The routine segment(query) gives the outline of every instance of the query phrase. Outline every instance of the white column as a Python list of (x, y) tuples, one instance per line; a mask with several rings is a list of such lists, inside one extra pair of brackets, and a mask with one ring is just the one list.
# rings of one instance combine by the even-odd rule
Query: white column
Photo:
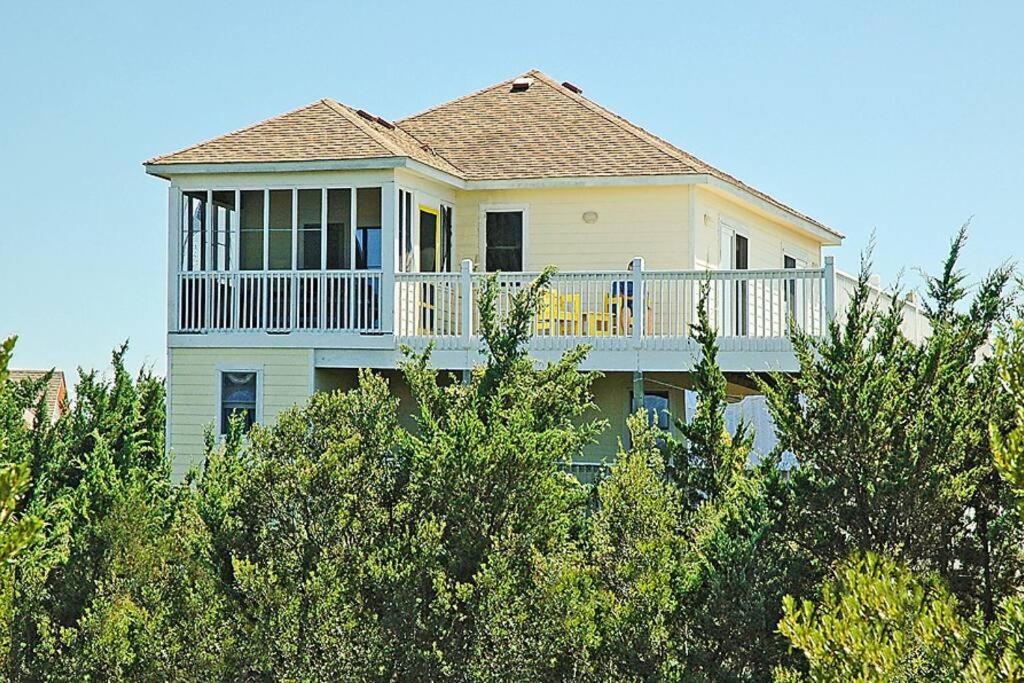
[(394, 181), (383, 183), (381, 189), (381, 263), (380, 324), (382, 332), (393, 332), (395, 328), (395, 309), (394, 305), (396, 293), (395, 276), (397, 265), (396, 247), (398, 236), (398, 189)]
[(461, 261), (460, 282), (461, 308), (461, 336), (464, 346), (468, 348), (473, 330), (472, 325), (473, 300), (472, 281), (473, 262), (469, 259), (465, 259)]
[(179, 291), (178, 274), (180, 266), (182, 218), (181, 211), (181, 191), (177, 186), (171, 185), (168, 190), (168, 234), (167, 275), (167, 329), (168, 333), (176, 331), (178, 327), (178, 307)]
[(825, 329), (835, 318), (835, 271), (834, 256), (825, 256), (823, 292), (825, 315), (821, 332), (825, 333)]

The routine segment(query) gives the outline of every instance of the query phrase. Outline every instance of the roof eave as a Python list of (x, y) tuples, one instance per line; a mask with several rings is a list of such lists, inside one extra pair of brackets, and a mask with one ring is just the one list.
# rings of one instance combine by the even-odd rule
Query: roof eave
[(144, 163), (144, 167), (147, 174), (169, 180), (176, 175), (303, 172), (368, 170), (407, 168), (458, 187), (464, 187), (465, 181), (461, 178), (406, 156), (390, 156), (369, 158), (353, 159), (261, 162), (263, 161), (233, 162), (169, 163), (156, 161)]

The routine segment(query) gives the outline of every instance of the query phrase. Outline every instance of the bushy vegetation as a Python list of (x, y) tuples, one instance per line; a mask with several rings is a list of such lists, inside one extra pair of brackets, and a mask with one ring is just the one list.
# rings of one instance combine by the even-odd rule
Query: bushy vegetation
[[(130, 376), (118, 349), (110, 376), (82, 373), (68, 411), (55, 423), (24, 424), (25, 411), (40, 399), (41, 382), (12, 383), (5, 373), (13, 339), (0, 352), (0, 667), (10, 681), (134, 680), (779, 681), (1022, 680), (1024, 668), (1024, 333), (1008, 269), (988, 275), (970, 296), (956, 262), (964, 237), (961, 232), (940, 275), (928, 282), (932, 336), (919, 346), (902, 337), (898, 311), (873, 305), (865, 268), (850, 311), (821, 340), (793, 334), (801, 372), (762, 381), (781, 440), (779, 451), (753, 461), (750, 430), (725, 428), (726, 382), (716, 362), (716, 332), (703, 314), (692, 330), (703, 355), (692, 377), (698, 398), (695, 415), (677, 421), (678, 440), (653, 431), (642, 411), (629, 419), (630, 436), (608, 471), (588, 486), (564, 471), (605, 426), (591, 401), (593, 374), (578, 371), (586, 348), (540, 368), (524, 353), (528, 324), (547, 285), (547, 274), (517, 296), (506, 320), (494, 316), (495, 283), (487, 288), (482, 306), (485, 358), (467, 378), (432, 369), (429, 353), (409, 356), (403, 374), (415, 401), (415, 425), (407, 426), (386, 380), (366, 371), (352, 391), (320, 394), (243, 438), (237, 421), (223, 442), (210, 438), (205, 463), (180, 483), (171, 483), (164, 448), (164, 388), (149, 372)], [(779, 468), (782, 450), (796, 455), (796, 468)]]

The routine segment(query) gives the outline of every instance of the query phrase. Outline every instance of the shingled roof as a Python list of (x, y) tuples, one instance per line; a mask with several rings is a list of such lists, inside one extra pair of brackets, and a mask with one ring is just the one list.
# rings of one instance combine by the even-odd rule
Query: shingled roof
[(444, 159), (426, 149), (406, 132), (383, 120), (330, 99), (324, 98), (300, 108), (233, 132), (169, 154), (150, 159), (146, 164), (242, 163), (361, 159), (409, 157), (457, 176), (460, 172)]
[[(41, 391), (40, 398), (44, 399), (47, 418), (52, 424), (60, 416), (62, 409), (62, 403), (67, 396), (64, 374), (59, 370), (48, 371), (44, 370), (9, 370), (9, 379), (14, 382), (19, 382), (24, 380), (39, 381), (51, 372), (47, 385)], [(34, 421), (35, 407), (31, 406), (26, 412), (25, 419), (29, 427)]]
[(465, 181), (495, 181), (541, 179), (704, 175), (712, 177), (841, 238), (840, 233), (682, 150), (583, 96), (579, 89), (560, 84), (537, 69), (392, 123), (327, 98), (243, 129), (146, 162), (155, 165), (342, 160), (408, 157)]

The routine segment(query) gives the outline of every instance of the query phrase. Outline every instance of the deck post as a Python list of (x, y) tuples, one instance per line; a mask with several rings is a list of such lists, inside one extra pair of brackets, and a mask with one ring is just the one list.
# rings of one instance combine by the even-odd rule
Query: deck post
[(821, 332), (825, 333), (825, 329), (835, 318), (836, 311), (835, 290), (835, 260), (834, 256), (826, 256), (824, 260), (824, 272), (823, 293), (825, 318), (823, 328)]
[(461, 263), (460, 280), (461, 326), (461, 337), (464, 345), (467, 349), (470, 343), (470, 339), (472, 334), (472, 317), (473, 305), (472, 278), (473, 262), (469, 259), (463, 259)]
[(182, 230), (182, 202), (180, 189), (172, 183), (168, 189), (168, 268), (167, 333), (178, 332), (181, 319), (179, 308), (179, 301), (181, 286), (179, 279)]
[(644, 376), (642, 371), (638, 370), (633, 372), (633, 399), (631, 408), (631, 412), (635, 413), (636, 411), (641, 409), (644, 405), (644, 398), (645, 394), (644, 385)]
[[(396, 316), (395, 299), (397, 291), (395, 274), (398, 268), (397, 253), (396, 249), (399, 229), (398, 222), (399, 212), (397, 208), (398, 192), (396, 182), (384, 182), (381, 188), (381, 223), (383, 228), (381, 236), (381, 282), (378, 302), (380, 319), (378, 323), (380, 331), (384, 333), (393, 333), (396, 328), (395, 321)], [(373, 321), (368, 320), (363, 323), (371, 327)], [(355, 208), (355, 202), (351, 205)]]
[(644, 261), (643, 257), (634, 257), (631, 263), (632, 291), (632, 333), (634, 345), (639, 348), (644, 331), (644, 327), (646, 319), (646, 301), (643, 276)]

